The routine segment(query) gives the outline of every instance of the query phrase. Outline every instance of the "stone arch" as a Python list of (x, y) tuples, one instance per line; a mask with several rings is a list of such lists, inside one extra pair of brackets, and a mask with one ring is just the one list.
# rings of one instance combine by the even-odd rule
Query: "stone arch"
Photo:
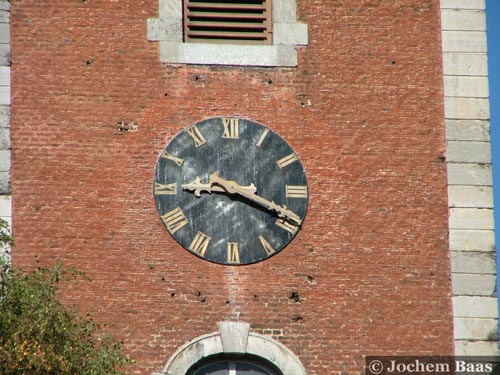
[(190, 368), (197, 363), (208, 357), (218, 355), (232, 355), (236, 354), (247, 355), (251, 355), (262, 359), (272, 364), (285, 375), (306, 375), (305, 370), (298, 358), (284, 345), (267, 336), (249, 332), (249, 323), (235, 322), (218, 322), (219, 331), (198, 337), (178, 349), (170, 358), (162, 371), (152, 375), (185, 375)]

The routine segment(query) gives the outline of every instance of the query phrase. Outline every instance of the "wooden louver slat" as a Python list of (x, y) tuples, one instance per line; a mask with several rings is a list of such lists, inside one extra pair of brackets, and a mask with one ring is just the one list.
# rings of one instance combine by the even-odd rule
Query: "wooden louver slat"
[(249, 44), (271, 44), (271, 27), (272, 23), (271, 16), (271, 0), (184, 0), (184, 34), (185, 42), (220, 43)]

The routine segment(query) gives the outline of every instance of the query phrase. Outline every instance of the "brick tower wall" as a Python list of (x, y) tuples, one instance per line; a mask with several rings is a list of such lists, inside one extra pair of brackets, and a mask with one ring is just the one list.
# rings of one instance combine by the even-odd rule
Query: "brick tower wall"
[[(246, 321), (253, 331), (271, 336), (296, 353), (309, 375), (351, 374), (363, 372), (365, 354), (453, 354), (453, 345), (445, 143), (440, 16), (439, 0), (297, 1), (297, 18), (308, 25), (309, 44), (299, 48), (297, 67), (271, 68), (161, 64), (158, 44), (147, 40), (147, 20), (158, 16), (158, 0), (52, 0), (48, 2), (17, 0), (11, 5), (12, 94), (11, 113), (13, 221), (15, 240), (13, 263), (27, 268), (61, 262), (85, 272), (92, 279), (64, 287), (62, 299), (89, 314), (124, 341), (125, 350), (137, 363), (130, 370), (140, 375), (160, 370), (177, 348), (198, 336), (215, 331), (218, 321)], [(156, 211), (153, 193), (154, 167), (163, 148), (174, 135), (195, 122), (213, 116), (239, 116), (261, 122), (285, 138), (301, 158), (309, 183), (309, 208), (302, 230), (286, 249), (266, 261), (238, 268), (205, 262), (181, 248), (166, 231)]]

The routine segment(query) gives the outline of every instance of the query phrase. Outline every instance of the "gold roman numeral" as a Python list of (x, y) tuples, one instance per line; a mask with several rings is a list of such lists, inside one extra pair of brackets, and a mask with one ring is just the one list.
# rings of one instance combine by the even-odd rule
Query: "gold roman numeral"
[(307, 186), (291, 185), (286, 185), (286, 197), (289, 198), (307, 198), (308, 194), (308, 191)]
[(296, 155), (293, 153), (281, 159), (276, 162), (279, 168), (283, 168), (294, 162), (298, 160)]
[(176, 183), (168, 184), (164, 185), (166, 184), (155, 183), (155, 195), (176, 195), (177, 193), (177, 185)]
[(299, 227), (283, 219), (278, 219), (275, 224), (283, 229), (284, 229), (293, 234), (294, 234), (297, 232), (298, 228)]
[(181, 167), (183, 163), (184, 159), (179, 158), (175, 157), (174, 156), (170, 154), (165, 150), (162, 155), (162, 157), (168, 160), (170, 160), (174, 162), (177, 166)]
[(267, 255), (270, 255), (274, 253), (276, 251), (262, 235), (258, 237)]
[(198, 129), (196, 125), (194, 125), (187, 129), (186, 130), (186, 131), (192, 138), (195, 144), (195, 147), (198, 147), (206, 143), (206, 141), (199, 129)]
[(170, 233), (174, 234), (178, 230), (188, 223), (188, 221), (181, 209), (178, 207), (173, 210), (168, 212), (161, 217), (166, 226)]
[(240, 263), (240, 260), (238, 247), (238, 243), (232, 242), (228, 242), (227, 245), (227, 263), (238, 264)]
[(239, 119), (237, 118), (222, 118), (222, 122), (224, 127), (224, 132), (222, 136), (222, 138), (235, 139), (239, 138)]
[(210, 237), (203, 233), (199, 231), (198, 231), (195, 237), (189, 247), (189, 251), (190, 250), (199, 254), (199, 255), (204, 256), (205, 252), (206, 251), (211, 240), (211, 237)]
[(262, 144), (264, 140), (268, 134), (269, 133), (269, 129), (265, 128), (260, 137), (257, 143), (256, 144), (257, 147), (261, 147)]

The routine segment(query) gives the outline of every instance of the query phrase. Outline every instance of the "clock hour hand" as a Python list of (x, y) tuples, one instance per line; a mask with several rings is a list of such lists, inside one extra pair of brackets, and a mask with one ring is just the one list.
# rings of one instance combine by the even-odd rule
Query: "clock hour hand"
[[(211, 194), (213, 192), (224, 193), (228, 192), (223, 187), (215, 185), (209, 181), (208, 183), (203, 183), (199, 176), (193, 182), (181, 185), (183, 189), (194, 192), (196, 197), (200, 197), (202, 192), (207, 192)], [(252, 184), (248, 186), (240, 186), (241, 189), (250, 193), (256, 193), (256, 188), (254, 184)]]
[(280, 218), (290, 220), (300, 226), (302, 222), (301, 218), (296, 214), (285, 206), (276, 204), (274, 201), (270, 201), (256, 194), (256, 191), (250, 191), (243, 186), (241, 186), (236, 182), (219, 177), (217, 171), (209, 175), (208, 185), (216, 184), (221, 186), (228, 194), (236, 194), (241, 196), (269, 210), (276, 212)]

